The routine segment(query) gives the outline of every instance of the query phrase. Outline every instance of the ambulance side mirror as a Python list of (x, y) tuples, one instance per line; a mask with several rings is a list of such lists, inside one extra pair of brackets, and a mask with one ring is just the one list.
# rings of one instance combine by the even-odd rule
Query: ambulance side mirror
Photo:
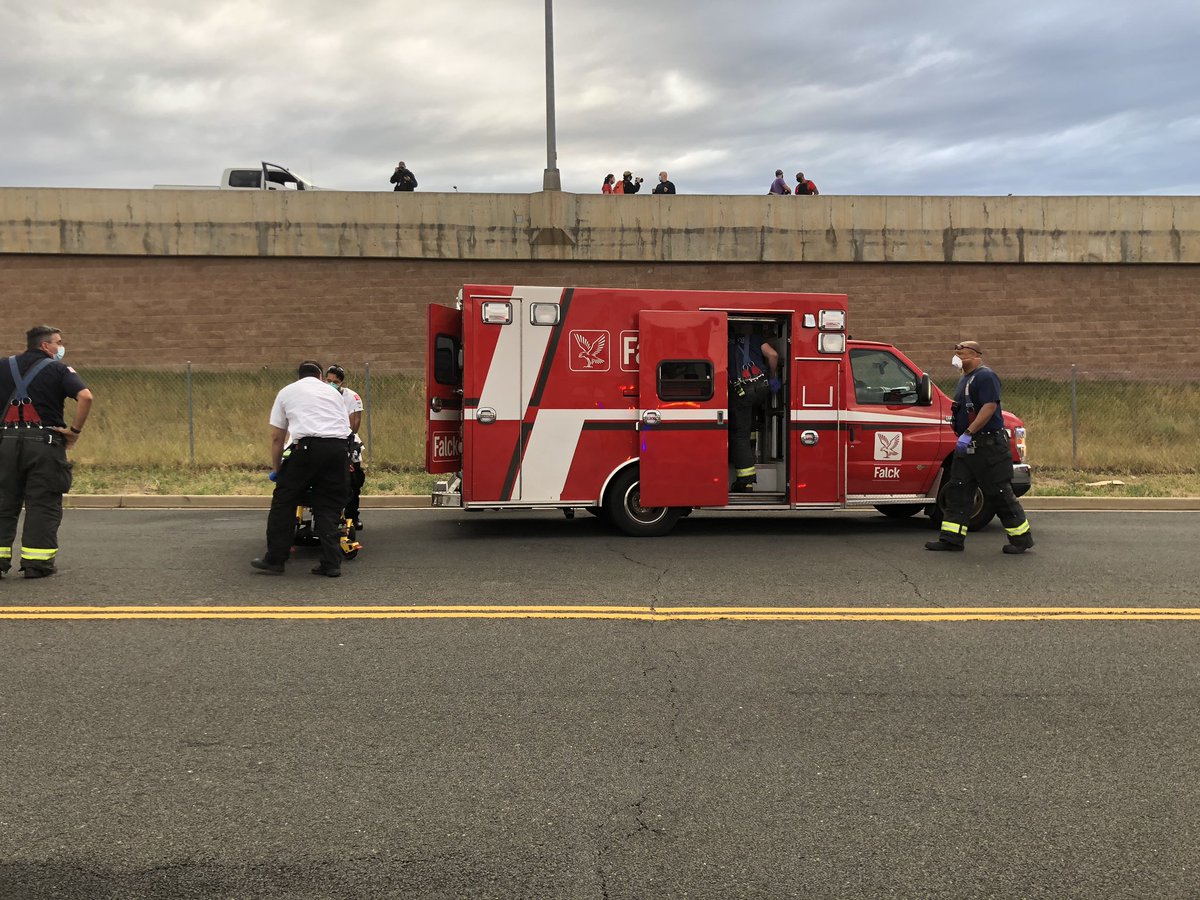
[(932, 384), (929, 374), (923, 374), (920, 378), (917, 389), (917, 406), (931, 406), (933, 401)]

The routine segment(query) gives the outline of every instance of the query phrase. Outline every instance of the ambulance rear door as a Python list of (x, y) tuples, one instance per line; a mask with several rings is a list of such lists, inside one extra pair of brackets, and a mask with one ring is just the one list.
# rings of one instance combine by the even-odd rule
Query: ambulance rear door
[(639, 415), (640, 497), (643, 507), (724, 506), (728, 503), (727, 466), (728, 442), (727, 313), (713, 311), (642, 311), (639, 315)]
[(462, 427), (462, 377), (463, 367), (462, 344), (462, 311), (432, 303), (427, 309), (426, 404), (427, 416), (426, 471), (434, 475), (461, 471), (463, 442)]

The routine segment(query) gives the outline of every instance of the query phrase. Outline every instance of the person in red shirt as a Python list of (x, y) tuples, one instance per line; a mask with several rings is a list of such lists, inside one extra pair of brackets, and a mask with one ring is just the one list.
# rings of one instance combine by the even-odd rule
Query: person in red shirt
[(806, 180), (803, 172), (797, 172), (796, 177), (797, 185), (794, 193), (797, 195), (818, 195), (819, 192), (814, 182), (810, 180)]
[(601, 189), (603, 194), (610, 194), (614, 193), (615, 174), (609, 173), (605, 178)]

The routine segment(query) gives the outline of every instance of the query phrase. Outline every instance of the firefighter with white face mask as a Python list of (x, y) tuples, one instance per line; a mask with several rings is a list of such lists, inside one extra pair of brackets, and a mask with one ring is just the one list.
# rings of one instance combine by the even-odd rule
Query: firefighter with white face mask
[(925, 543), (927, 551), (963, 551), (971, 507), (978, 487), (986, 499), (995, 505), (998, 516), (1008, 535), (1008, 542), (1002, 549), (1007, 554), (1022, 554), (1034, 544), (1028, 520), (1012, 489), (1013, 468), (1009, 438), (1004, 427), (1000, 402), (1000, 380), (992, 370), (983, 364), (981, 347), (976, 341), (963, 341), (956, 345), (952, 364), (962, 372), (952, 407), (954, 432), (958, 435), (947, 490), (947, 507), (939, 539)]
[[(42, 578), (57, 572), (58, 533), (63, 511), (63, 496), (72, 485), (72, 468), (66, 453), (77, 443), (92, 407), (92, 394), (75, 370), (62, 362), (65, 350), (59, 328), (43, 325), (28, 330), (26, 352), (0, 361), (0, 397), (7, 398), (0, 427), (0, 577), (9, 572), (14, 560), (14, 543), (22, 507), (25, 512), (19, 560), (25, 578)], [(75, 399), (74, 418), (69, 426), (64, 415), (64, 402), (67, 397)]]

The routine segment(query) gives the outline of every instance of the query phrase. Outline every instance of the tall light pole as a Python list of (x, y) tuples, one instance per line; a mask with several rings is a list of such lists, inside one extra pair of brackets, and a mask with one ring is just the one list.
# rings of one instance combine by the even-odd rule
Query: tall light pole
[(561, 181), (557, 163), (555, 132), (554, 70), (552, 0), (545, 0), (545, 34), (546, 80), (547, 163), (543, 179), (543, 191), (561, 191)]

